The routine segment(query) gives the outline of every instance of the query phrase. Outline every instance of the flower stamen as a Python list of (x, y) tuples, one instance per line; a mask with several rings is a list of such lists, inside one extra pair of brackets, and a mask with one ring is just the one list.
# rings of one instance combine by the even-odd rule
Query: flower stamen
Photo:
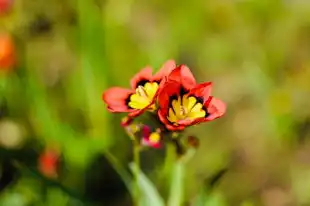
[(128, 104), (129, 107), (135, 109), (143, 109), (149, 106), (151, 106), (148, 108), (153, 109), (154, 107), (154, 105), (149, 105), (151, 104), (156, 93), (158, 89), (158, 83), (154, 82), (148, 82), (143, 85), (145, 86), (140, 85), (136, 88), (136, 92), (130, 96)]
[(207, 113), (204, 108), (202, 104), (203, 103), (200, 103), (196, 97), (185, 95), (181, 96), (183, 97), (178, 97), (178, 99), (176, 99), (172, 100), (172, 105), (168, 112), (167, 119), (171, 122), (177, 125), (179, 121), (184, 120), (193, 120), (197, 118), (202, 118), (203, 116), (204, 118)]
[(185, 116), (187, 112), (184, 106), (182, 104), (180, 107), (180, 114), (181, 116)]
[(136, 88), (136, 93), (140, 96), (146, 98), (148, 98), (148, 96), (146, 92), (144, 87), (140, 85), (139, 85), (137, 89)]

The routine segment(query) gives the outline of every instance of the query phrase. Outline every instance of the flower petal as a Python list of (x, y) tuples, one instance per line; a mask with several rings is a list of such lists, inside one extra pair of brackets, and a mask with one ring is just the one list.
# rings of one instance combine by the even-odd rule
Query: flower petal
[(185, 126), (181, 125), (176, 126), (174, 125), (166, 125), (166, 128), (171, 131), (181, 131), (185, 129)]
[(136, 89), (138, 85), (140, 85), (144, 86), (145, 83), (149, 81), (151, 81), (152, 77), (152, 68), (150, 67), (146, 67), (140, 71), (132, 78), (130, 82), (131, 86), (132, 89)]
[(145, 112), (147, 108), (143, 109), (139, 109), (141, 110), (135, 109), (133, 111), (129, 111), (131, 112), (127, 115), (132, 118), (133, 118), (138, 116)]
[(158, 72), (153, 76), (152, 81), (156, 81), (159, 82), (164, 78), (162, 77), (168, 76), (171, 72), (172, 70), (176, 68), (176, 65), (174, 60), (167, 60), (169, 61), (165, 62)]
[(180, 86), (179, 82), (173, 81), (169, 81), (164, 84), (163, 89), (159, 92), (158, 97), (159, 109), (166, 114), (168, 113), (168, 110), (171, 98), (176, 98), (179, 96), (180, 92), (181, 84)]
[(211, 97), (210, 97), (208, 101), (205, 103), (205, 107), (207, 108), (209, 114), (205, 119), (204, 117), (204, 121), (209, 121), (213, 120), (217, 118), (219, 118), (225, 114), (226, 110), (226, 104), (222, 101), (218, 99)]
[(194, 96), (198, 98), (202, 98), (203, 102), (201, 103), (203, 104), (208, 100), (211, 94), (212, 84), (212, 82), (204, 82), (206, 83), (202, 83), (197, 85), (192, 89), (189, 92), (189, 96), (193, 95)]
[(180, 83), (185, 90), (189, 90), (196, 86), (196, 81), (193, 75), (188, 67), (184, 65), (180, 65), (171, 72), (167, 77), (168, 81), (175, 81)]
[(103, 101), (107, 104), (107, 107), (109, 111), (114, 112), (130, 112), (134, 111), (133, 109), (129, 108), (127, 104), (127, 100), (129, 97), (133, 92), (132, 90), (122, 88), (118, 87), (112, 87), (104, 92), (102, 96)]

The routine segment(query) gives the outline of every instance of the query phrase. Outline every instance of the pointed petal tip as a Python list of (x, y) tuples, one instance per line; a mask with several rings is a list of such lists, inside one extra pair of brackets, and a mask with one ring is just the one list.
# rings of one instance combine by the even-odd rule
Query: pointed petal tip
[(102, 99), (107, 106), (108, 111), (113, 112), (128, 112), (132, 110), (133, 109), (128, 108), (127, 104), (126, 103), (126, 99), (132, 94), (132, 90), (122, 88), (118, 87), (112, 87), (103, 92), (102, 97)]
[(151, 80), (152, 78), (152, 68), (150, 66), (146, 66), (133, 76), (134, 77), (130, 80), (130, 84), (132, 89), (136, 89), (136, 88), (140, 81), (147, 80)]
[(205, 118), (206, 121), (210, 121), (221, 117), (225, 115), (226, 113), (227, 105), (221, 100), (213, 97), (212, 96), (208, 102), (208, 107), (207, 105), (209, 116)]

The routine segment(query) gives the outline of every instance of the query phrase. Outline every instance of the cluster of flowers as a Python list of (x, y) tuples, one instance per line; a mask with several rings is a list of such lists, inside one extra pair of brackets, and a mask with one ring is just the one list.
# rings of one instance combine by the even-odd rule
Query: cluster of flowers
[(172, 133), (184, 130), (186, 127), (204, 122), (208, 122), (220, 117), (225, 113), (226, 107), (222, 101), (211, 96), (212, 83), (208, 82), (197, 84), (195, 79), (189, 68), (184, 65), (177, 66), (173, 60), (168, 60), (161, 68), (158, 73), (152, 76), (152, 69), (149, 67), (144, 68), (131, 79), (131, 89), (127, 89), (118, 87), (114, 87), (110, 88), (103, 93), (103, 100), (107, 105), (107, 109), (111, 112), (119, 113), (125, 111), (128, 115), (121, 124), (125, 127), (129, 127), (133, 119), (146, 112), (150, 112), (162, 126), (153, 131), (148, 125), (142, 125), (142, 127), (136, 127), (135, 132), (140, 129), (142, 132), (142, 143), (152, 147), (160, 147), (161, 138), (161, 133), (168, 132)]

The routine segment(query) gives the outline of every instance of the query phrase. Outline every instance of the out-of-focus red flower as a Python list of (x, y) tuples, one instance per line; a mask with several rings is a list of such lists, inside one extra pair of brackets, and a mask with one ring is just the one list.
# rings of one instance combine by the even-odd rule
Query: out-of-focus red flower
[(11, 8), (13, 3), (13, 0), (0, 0), (0, 15), (6, 14)]
[(104, 92), (102, 97), (104, 102), (107, 104), (107, 107), (110, 112), (128, 112), (130, 117), (135, 117), (141, 114), (146, 110), (155, 108), (155, 102), (158, 92), (161, 83), (164, 77), (168, 75), (175, 67), (175, 63), (173, 60), (169, 60), (162, 66), (158, 73), (152, 76), (152, 68), (148, 67), (143, 69), (134, 76), (131, 80), (131, 89), (127, 89), (118, 87), (113, 87)]
[(13, 67), (15, 63), (15, 49), (13, 41), (11, 37), (7, 34), (0, 34), (0, 68), (1, 70), (5, 70), (9, 69)]
[(160, 131), (157, 131), (153, 132), (149, 126), (144, 125), (142, 129), (142, 144), (151, 147), (156, 148), (160, 148), (161, 144), (160, 143), (161, 139), (161, 135)]
[(168, 76), (158, 96), (159, 106), (158, 115), (161, 122), (165, 125), (167, 129), (172, 131), (181, 130), (188, 126), (213, 120), (222, 116), (226, 110), (226, 105), (222, 101), (211, 96), (211, 91), (212, 83), (208, 82), (197, 84), (195, 79), (189, 68), (184, 65), (181, 65), (173, 70)]
[(53, 178), (57, 177), (57, 171), (59, 159), (59, 153), (55, 150), (50, 149), (46, 149), (40, 156), (38, 162), (38, 166), (41, 173), (48, 177)]

